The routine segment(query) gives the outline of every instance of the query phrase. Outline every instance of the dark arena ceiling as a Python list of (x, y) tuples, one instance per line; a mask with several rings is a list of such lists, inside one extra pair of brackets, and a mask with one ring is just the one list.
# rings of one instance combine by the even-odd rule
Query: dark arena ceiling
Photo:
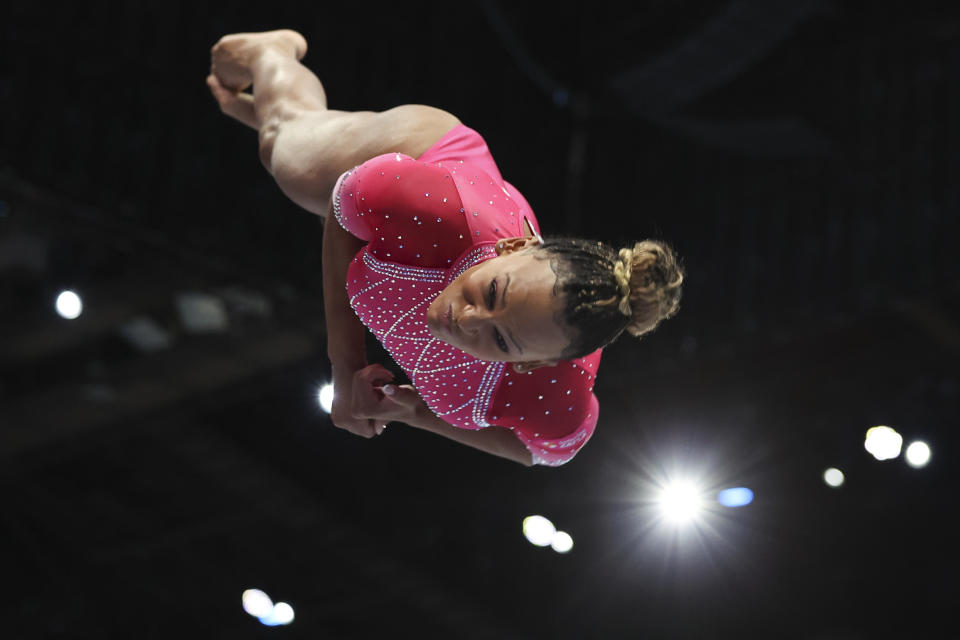
[[(0, 23), (0, 487), (0, 638), (492, 638), (794, 638), (808, 640), (951, 637), (958, 564), (955, 464), (960, 398), (960, 11), (955, 3), (769, 2), (509, 3), (502, 0), (458, 3), (13, 3)], [(322, 296), (320, 220), (287, 200), (258, 162), (256, 133), (221, 115), (205, 84), (211, 45), (223, 34), (279, 28), (297, 28), (311, 44), (304, 63), (322, 79), (332, 108), (375, 111), (411, 102), (443, 107), (485, 136), (504, 176), (526, 194), (546, 233), (584, 236), (619, 244), (651, 236), (668, 240), (688, 269), (681, 312), (642, 341), (624, 337), (605, 351), (595, 390), (602, 409), (595, 436), (573, 461), (559, 468), (527, 468), (399, 424), (371, 441), (335, 428), (315, 397), (329, 377)], [(711, 504), (700, 519), (679, 528), (664, 523), (653, 502), (664, 479), (687, 473), (709, 497), (726, 487), (750, 487), (755, 500), (740, 509)], [(863, 448), (866, 430), (879, 424), (931, 446), (931, 463), (917, 470), (900, 457), (879, 463)], [(267, 627), (243, 611), (240, 594), (253, 587), (292, 605), (297, 617), (287, 626)], [(521, 522), (542, 514), (575, 540), (566, 555), (528, 543)], [(64, 289), (79, 293), (85, 309), (74, 321), (57, 316), (53, 302)], [(400, 371), (370, 335), (369, 359)], [(846, 483), (831, 489), (822, 478), (828, 466), (842, 469)]]

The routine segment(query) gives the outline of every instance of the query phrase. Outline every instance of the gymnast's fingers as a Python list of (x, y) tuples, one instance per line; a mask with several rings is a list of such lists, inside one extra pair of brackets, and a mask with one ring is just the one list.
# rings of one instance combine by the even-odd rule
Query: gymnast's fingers
[(356, 418), (369, 419), (372, 430), (374, 420), (383, 423), (383, 417), (378, 417), (382, 410), (381, 403), (383, 399), (383, 394), (371, 383), (361, 377), (352, 386), (352, 393), (350, 410), (352, 415)]
[(355, 373), (355, 376), (373, 385), (381, 385), (392, 381), (395, 377), (392, 371), (378, 363), (374, 363), (359, 370)]

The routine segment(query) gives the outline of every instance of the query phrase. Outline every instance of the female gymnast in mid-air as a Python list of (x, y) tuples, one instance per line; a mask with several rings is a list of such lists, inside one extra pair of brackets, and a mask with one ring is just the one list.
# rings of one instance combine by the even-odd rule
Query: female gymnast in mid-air
[[(522, 194), (501, 175), (482, 136), (449, 113), (430, 106), (407, 104), (381, 112), (331, 110), (319, 79), (299, 62), (308, 51), (305, 38), (293, 30), (226, 35), (213, 46), (207, 84), (223, 112), (258, 131), (260, 158), (283, 192), (298, 205), (324, 218), (322, 260), (325, 313), (334, 389), (331, 418), (336, 426), (365, 437), (379, 435), (390, 421), (404, 422), (522, 464), (559, 466), (570, 460), (593, 434), (600, 410), (593, 389), (603, 348), (625, 331), (639, 338), (677, 312), (684, 274), (672, 249), (662, 242), (647, 240), (619, 250), (592, 240), (541, 237), (538, 220)], [(364, 329), (369, 329), (408, 376), (413, 385), (393, 385), (394, 374), (380, 364), (367, 364)]]

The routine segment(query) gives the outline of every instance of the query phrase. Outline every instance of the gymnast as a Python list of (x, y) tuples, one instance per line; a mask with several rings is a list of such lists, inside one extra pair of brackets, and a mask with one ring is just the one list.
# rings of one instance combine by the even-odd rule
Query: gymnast
[[(521, 464), (557, 466), (568, 462), (592, 436), (600, 413), (594, 387), (603, 348), (625, 331), (640, 338), (678, 311), (684, 272), (674, 251), (663, 242), (648, 239), (619, 250), (591, 239), (541, 237), (539, 222), (521, 192), (502, 177), (483, 138), (448, 111), (411, 103), (380, 112), (328, 110), (325, 90), (316, 76), (300, 62), (308, 50), (305, 38), (294, 30), (225, 35), (213, 46), (207, 85), (223, 113), (258, 131), (259, 159), (287, 197), (323, 219), (322, 276), (328, 348), (334, 386), (331, 419), (335, 426), (367, 438), (381, 434), (389, 422), (403, 422)], [(394, 373), (378, 363), (367, 364), (365, 330), (372, 332), (413, 384), (394, 384)]]

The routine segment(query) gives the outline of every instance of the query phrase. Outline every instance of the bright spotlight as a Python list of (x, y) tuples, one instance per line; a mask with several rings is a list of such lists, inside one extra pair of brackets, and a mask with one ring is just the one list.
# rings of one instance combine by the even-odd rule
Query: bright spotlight
[(929, 446), (923, 441), (913, 441), (907, 448), (905, 454), (906, 460), (909, 465), (914, 468), (921, 468), (927, 465), (931, 456), (931, 451)]
[(886, 460), (896, 458), (900, 453), (903, 440), (902, 436), (893, 429), (887, 426), (875, 426), (867, 431), (864, 444), (865, 449), (870, 453), (878, 460)]
[(702, 506), (701, 493), (693, 484), (688, 482), (672, 483), (663, 489), (659, 498), (659, 503), (664, 517), (669, 521), (680, 524), (691, 520), (696, 517)]
[(561, 531), (557, 531), (553, 537), (550, 544), (553, 550), (559, 553), (567, 553), (572, 549), (573, 545), (572, 537), (568, 533)]
[(836, 468), (829, 468), (823, 473), (823, 478), (826, 484), (835, 488), (840, 487), (844, 482), (845, 478), (843, 472)]
[(331, 411), (334, 392), (333, 385), (328, 383), (321, 386), (318, 395), (318, 401), (323, 411), (329, 414)]
[(528, 541), (532, 544), (542, 547), (550, 545), (556, 533), (555, 526), (547, 518), (537, 515), (526, 517), (523, 521), (523, 532)]
[(745, 506), (751, 503), (754, 496), (753, 491), (745, 487), (739, 487), (722, 490), (718, 495), (717, 500), (721, 505), (732, 508)]
[(289, 625), (294, 619), (294, 612), (292, 607), (288, 604), (284, 602), (279, 602), (273, 606), (272, 611), (267, 615), (259, 617), (261, 623), (267, 626)]
[(67, 290), (60, 293), (56, 299), (55, 306), (57, 313), (62, 317), (66, 319), (75, 319), (81, 315), (83, 307), (81, 299), (74, 291)]
[(242, 597), (242, 602), (244, 610), (250, 615), (258, 618), (270, 615), (274, 608), (274, 604), (266, 593), (258, 589), (248, 589), (243, 592)]

